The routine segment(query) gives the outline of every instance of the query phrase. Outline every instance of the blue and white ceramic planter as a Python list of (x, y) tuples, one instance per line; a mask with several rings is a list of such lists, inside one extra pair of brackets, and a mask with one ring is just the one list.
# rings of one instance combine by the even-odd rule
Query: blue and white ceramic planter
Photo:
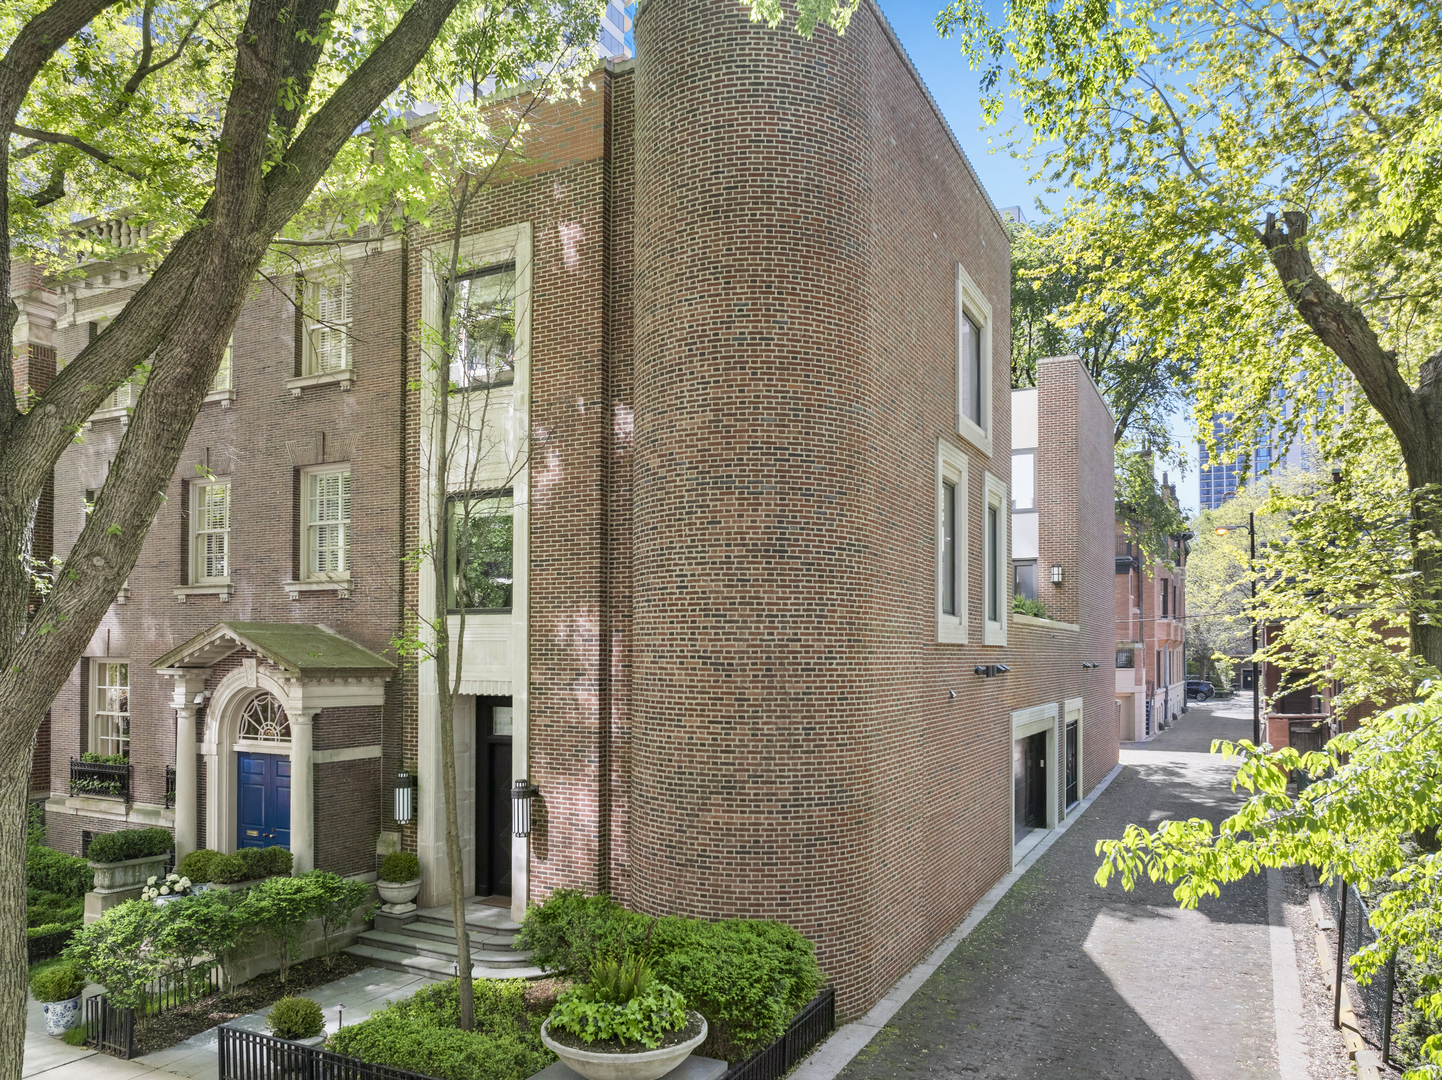
[(62, 1036), (80, 1022), (81, 997), (77, 996), (63, 1001), (42, 1003), (42, 1009), (44, 1013), (47, 1033), (52, 1036)]

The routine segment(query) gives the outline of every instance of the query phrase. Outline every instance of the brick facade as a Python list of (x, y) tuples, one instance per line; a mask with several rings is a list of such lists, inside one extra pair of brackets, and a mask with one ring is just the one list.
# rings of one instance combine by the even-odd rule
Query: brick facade
[[(1005, 644), (983, 645), (982, 523), (989, 477), (1004, 488), (1010, 476), (1008, 233), (879, 11), (864, 3), (844, 37), (770, 31), (712, 0), (652, 0), (636, 21), (639, 62), (607, 66), (583, 102), (539, 109), (528, 162), (479, 194), (463, 224), (468, 237), (527, 223), (531, 238), (527, 680), (517, 719), (528, 778), (538, 786), (523, 901), (565, 885), (606, 890), (644, 912), (785, 919), (815, 941), (844, 1015), (860, 1013), (927, 952), (1013, 863), (1012, 713), (1040, 707), (1081, 703), (1083, 795), (1116, 765), (1118, 731), (1108, 674), (1112, 629), (1111, 419), (1074, 360), (1040, 365), (1044, 415), (1037, 495), (1048, 511), (1043, 560), (1066, 568), (1052, 621), (1010, 619)], [(150, 662), (222, 620), (318, 623), (385, 655), (423, 591), (400, 557), (419, 543), (426, 420), (419, 391), (427, 248), (446, 239), (444, 225), (357, 245), (348, 264), (356, 282), (355, 385), (288, 390), (297, 355), (294, 307), (273, 285), (258, 284), (235, 330), (235, 401), (206, 404), (129, 585), (54, 707), (51, 840), (74, 849), (81, 829), (123, 823), (65, 795), (68, 757), (86, 747), (89, 659), (125, 656), (132, 664), (133, 821), (166, 820), (158, 805), (177, 736), (169, 686)], [(402, 663), (379, 706), (321, 710), (313, 725), (315, 864), (349, 874), (373, 871), (378, 833), (393, 829), (390, 777), (424, 759), (424, 686), (415, 665)], [(298, 570), (298, 470), (318, 461), (352, 464), (353, 579), (349, 594), (284, 591)], [(967, 645), (937, 643), (937, 440), (968, 462)], [(187, 485), (199, 464), (232, 479), (233, 596), (173, 596), (185, 579)], [(957, 435), (958, 265), (989, 306), (990, 447)], [(120, 418), (97, 421), (57, 469), (57, 547), (68, 550), (123, 430)], [(89, 334), (84, 310), (56, 331), (62, 358), (74, 357)], [(334, 751), (378, 744), (382, 757), (336, 761)], [(210, 690), (248, 654), (237, 652), (210, 670)], [(207, 791), (216, 789), (202, 767), (197, 779), (202, 843)], [(406, 848), (423, 845), (415, 821), (399, 830)], [(1008, 665), (1006, 675), (977, 676), (976, 665)], [(1047, 775), (1065, 814), (1060, 769)]]

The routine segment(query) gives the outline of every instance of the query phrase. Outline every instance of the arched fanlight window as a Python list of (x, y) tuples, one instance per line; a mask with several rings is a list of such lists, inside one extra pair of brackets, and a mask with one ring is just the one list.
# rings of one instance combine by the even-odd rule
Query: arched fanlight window
[(240, 738), (246, 741), (277, 742), (289, 742), (291, 737), (288, 717), (278, 700), (270, 693), (262, 693), (247, 704), (242, 715)]

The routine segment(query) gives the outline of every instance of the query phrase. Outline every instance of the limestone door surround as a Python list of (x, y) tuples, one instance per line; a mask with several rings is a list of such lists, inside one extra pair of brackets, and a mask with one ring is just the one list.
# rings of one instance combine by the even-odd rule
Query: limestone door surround
[[(291, 762), (291, 849), (297, 874), (314, 868), (314, 806), (312, 733), (314, 717), (324, 709), (384, 705), (386, 683), (396, 666), (324, 626), (304, 624), (220, 623), (156, 660), (157, 673), (173, 679), (172, 707), (176, 710), (176, 772), (175, 855), (178, 860), (198, 846), (197, 751), (205, 757), (207, 781), (206, 834), (209, 848), (226, 852), (235, 850), (237, 802), (236, 752), (253, 752), (287, 756)], [(283, 708), (287, 725), (261, 734), (242, 730), (247, 707), (267, 693)], [(221, 679), (207, 702), (204, 687), (215, 664), (239, 651), (247, 652), (239, 666)], [(196, 711), (203, 708), (205, 721), (202, 742), (196, 747)]]

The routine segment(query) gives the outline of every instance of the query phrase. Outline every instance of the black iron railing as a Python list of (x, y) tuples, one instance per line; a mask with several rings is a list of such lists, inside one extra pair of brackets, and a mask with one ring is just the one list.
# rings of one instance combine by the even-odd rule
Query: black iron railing
[(62, 926), (61, 928), (38, 934), (30, 934), (27, 938), (28, 963), (32, 964), (59, 956), (76, 931), (73, 926)]
[(112, 1006), (106, 996), (102, 994), (85, 1000), (84, 1018), (87, 1046), (126, 1060), (134, 1057), (135, 1015), (133, 1008)]
[(828, 986), (793, 1018), (782, 1038), (748, 1058), (731, 1066), (720, 1080), (778, 1080), (805, 1058), (808, 1053), (835, 1028), (835, 991)]
[(434, 1080), (422, 1074), (387, 1066), (373, 1064), (318, 1048), (314, 1048), (259, 1033), (222, 1026), (218, 1028), (219, 1080), (273, 1080), (277, 1077), (318, 1078), (329, 1080)]
[(131, 787), (131, 767), (129, 763), (111, 763), (89, 762), (70, 758), (70, 794), (117, 798), (129, 804)]
[(165, 770), (165, 786), (164, 807), (169, 808), (174, 808), (176, 804), (176, 769), (174, 765), (166, 765)]

